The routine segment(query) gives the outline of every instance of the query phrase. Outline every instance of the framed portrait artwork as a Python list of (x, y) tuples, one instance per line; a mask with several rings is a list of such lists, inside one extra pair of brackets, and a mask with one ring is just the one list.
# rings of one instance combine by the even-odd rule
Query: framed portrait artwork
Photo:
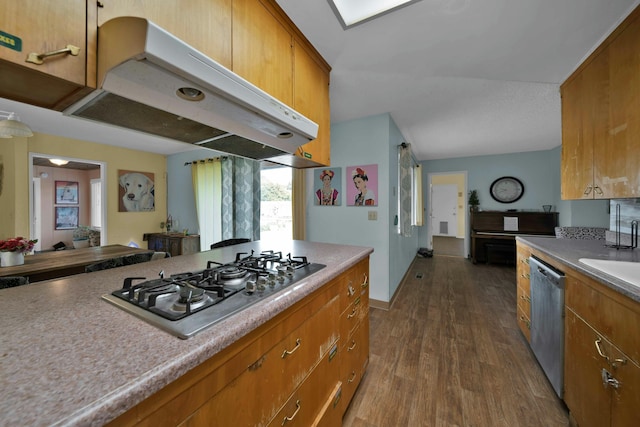
[(65, 230), (74, 229), (78, 227), (79, 207), (55, 207), (55, 230)]
[(378, 176), (378, 165), (374, 164), (369, 165), (351, 166), (347, 167), (347, 171), (348, 181), (346, 187), (347, 206), (377, 206)]
[(64, 181), (55, 181), (55, 204), (79, 204), (78, 195), (78, 182)]
[(118, 176), (119, 192), (118, 196), (119, 204), (119, 212), (146, 212), (155, 211), (155, 192), (154, 173), (124, 170), (118, 170)]
[(328, 169), (316, 169), (314, 172), (314, 205), (338, 206), (341, 205), (341, 200), (342, 196), (341, 192), (342, 184), (342, 172), (340, 168), (330, 168)]

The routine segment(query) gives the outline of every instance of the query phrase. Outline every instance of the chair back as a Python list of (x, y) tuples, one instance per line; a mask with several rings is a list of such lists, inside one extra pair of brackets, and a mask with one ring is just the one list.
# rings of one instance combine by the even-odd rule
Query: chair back
[(232, 238), (234, 239), (229, 239), (225, 240), (215, 243), (210, 246), (210, 249), (220, 248), (223, 247), (230, 246), (242, 243), (246, 243), (252, 241), (248, 238)]

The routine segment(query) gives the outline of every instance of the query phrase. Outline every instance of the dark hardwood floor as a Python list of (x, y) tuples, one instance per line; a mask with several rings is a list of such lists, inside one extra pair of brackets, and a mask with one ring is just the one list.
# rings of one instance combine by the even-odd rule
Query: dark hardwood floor
[(568, 413), (562, 401), (556, 396), (516, 324), (516, 283), (514, 267), (495, 265), (475, 265), (463, 258), (436, 256), (432, 258), (416, 258), (390, 310), (370, 309), (370, 361), (367, 372), (344, 418), (344, 427), (447, 426), (530, 426), (540, 427), (569, 426)]

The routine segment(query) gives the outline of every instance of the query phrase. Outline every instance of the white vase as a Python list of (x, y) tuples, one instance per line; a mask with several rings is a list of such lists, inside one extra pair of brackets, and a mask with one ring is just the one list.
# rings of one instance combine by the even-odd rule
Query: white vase
[(24, 265), (24, 255), (20, 252), (0, 252), (0, 267), (8, 267), (20, 265)]

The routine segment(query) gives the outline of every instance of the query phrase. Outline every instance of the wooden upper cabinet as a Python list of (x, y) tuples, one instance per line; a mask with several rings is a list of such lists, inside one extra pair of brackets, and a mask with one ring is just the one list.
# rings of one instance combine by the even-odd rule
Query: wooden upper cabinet
[(233, 62), (232, 70), (236, 73), (287, 105), (291, 106), (293, 102), (293, 70), (292, 35), (283, 23), (274, 13), (270, 5), (259, 0), (233, 0), (232, 54)]
[(601, 199), (635, 197), (640, 197), (640, 155), (640, 72), (640, 9), (636, 9), (575, 72), (562, 86), (562, 199)]
[[(0, 46), (0, 97), (11, 99), (46, 108), (62, 109), (58, 104), (64, 99), (82, 89), (86, 81), (86, 31), (87, 13), (86, 0), (72, 0), (61, 2), (45, 2), (34, 0), (3, 2), (1, 31), (3, 32), (3, 42)], [(79, 49), (76, 55), (64, 53), (43, 58), (41, 65), (26, 61), (30, 54), (39, 55), (65, 49), (69, 44)]]
[(625, 29), (609, 46), (610, 65), (610, 118), (611, 122), (609, 131), (610, 143), (605, 146), (609, 149), (603, 153), (596, 153), (602, 160), (601, 165), (595, 172), (606, 187), (605, 193), (611, 198), (640, 197), (640, 19), (636, 19), (632, 24), (628, 25)]
[(295, 71), (294, 82), (294, 109), (319, 124), (318, 137), (314, 140), (301, 147), (302, 152), (295, 153), (310, 159), (323, 165), (330, 165), (330, 111), (329, 88), (329, 71), (316, 62), (315, 57), (308, 53), (304, 46), (296, 40), (294, 44), (294, 67)]
[(98, 9), (98, 26), (116, 17), (123, 16), (133, 16), (146, 18), (226, 67), (231, 68), (231, 7), (232, 0), (183, 0), (179, 1), (137, 0), (102, 0)]

